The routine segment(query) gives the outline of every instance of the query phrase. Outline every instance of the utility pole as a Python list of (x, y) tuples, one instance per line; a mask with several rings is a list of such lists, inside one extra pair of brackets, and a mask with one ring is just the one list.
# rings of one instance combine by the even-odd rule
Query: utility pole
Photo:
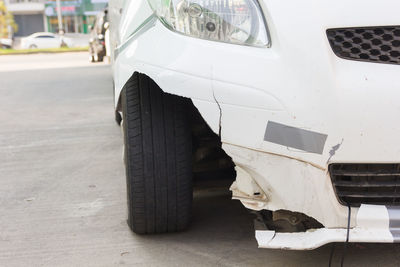
[(63, 33), (63, 29), (62, 14), (61, 5), (60, 0), (56, 0), (57, 8), (58, 25), (59, 30), (59, 34)]

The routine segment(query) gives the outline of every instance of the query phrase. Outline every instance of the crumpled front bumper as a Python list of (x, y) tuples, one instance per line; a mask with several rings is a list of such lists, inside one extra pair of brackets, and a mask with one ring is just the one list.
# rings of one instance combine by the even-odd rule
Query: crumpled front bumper
[[(400, 209), (374, 205), (362, 205), (357, 212), (355, 226), (349, 230), (349, 242), (361, 242), (388, 243), (399, 242), (400, 238), (399, 232), (400, 230)], [(256, 238), (260, 248), (302, 250), (313, 249), (332, 242), (345, 242), (347, 238), (347, 229), (341, 228), (322, 228), (320, 229), (313, 229), (306, 232), (296, 233), (276, 233), (275, 231), (261, 230), (256, 230)]]
[(279, 155), (257, 151), (224, 143), (223, 148), (232, 157), (236, 165), (237, 177), (231, 188), (233, 199), (240, 200), (245, 207), (252, 210), (269, 210), (273, 211), (286, 210), (305, 214), (315, 219), (322, 224), (325, 228), (311, 229), (305, 232), (282, 233), (271, 230), (256, 230), (256, 238), (260, 248), (304, 250), (313, 249), (332, 242), (345, 242), (347, 237), (347, 229), (350, 225), (349, 236), (349, 242), (391, 243), (400, 241), (400, 207), (380, 205), (361, 205), (361, 207), (351, 207), (350, 220), (348, 207), (340, 204), (336, 197), (329, 174), (326, 170), (294, 158), (284, 157)]
[[(126, 82), (134, 72), (141, 72), (152, 78), (165, 92), (190, 98), (212, 130), (220, 134), (224, 149), (240, 170), (237, 175), (243, 187), (233, 188), (233, 197), (239, 199), (247, 208), (255, 210), (286, 210), (303, 213), (319, 221), (326, 228), (302, 233), (281, 234), (268, 231), (256, 232), (261, 247), (303, 249), (314, 248), (329, 242), (345, 241), (348, 215), (347, 207), (340, 204), (336, 197), (328, 171), (329, 163), (397, 163), (400, 157), (399, 138), (400, 126), (397, 122), (400, 114), (400, 86), (399, 65), (367, 63), (342, 59), (334, 55), (325, 31), (330, 28), (341, 27), (392, 25), (398, 24), (399, 1), (389, 0), (385, 7), (385, 16), (376, 16), (376, 5), (373, 1), (327, 2), (304, 1), (291, 3), (291, 8), (279, 1), (263, 0), (262, 4), (271, 35), (272, 46), (263, 48), (248, 47), (207, 41), (176, 34), (151, 17), (143, 27), (130, 36), (133, 29), (122, 28), (121, 36), (127, 36), (118, 49), (118, 56), (114, 62), (115, 96), (119, 95)], [(392, 242), (397, 240), (396, 220), (391, 214), (392, 208), (364, 206), (360, 208), (352, 208), (350, 228), (350, 242)], [(247, 194), (255, 187), (262, 189), (262, 194), (256, 196)], [(133, 12), (128, 14), (134, 18), (145, 15)], [(118, 96), (114, 102), (118, 106)]]

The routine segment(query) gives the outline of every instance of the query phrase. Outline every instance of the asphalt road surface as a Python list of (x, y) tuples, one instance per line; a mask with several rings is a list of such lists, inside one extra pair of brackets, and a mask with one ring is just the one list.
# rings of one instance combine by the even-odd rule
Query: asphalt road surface
[[(125, 180), (122, 159), (122, 145), (121, 132), (113, 119), (112, 82), (109, 65), (101, 64), (88, 64), (86, 53), (19, 56), (0, 56), (0, 266), (219, 266), (327, 266), (331, 249), (331, 244), (312, 251), (289, 251), (258, 249), (253, 230), (253, 216), (237, 201), (231, 201), (228, 188), (201, 187), (195, 190), (193, 224), (189, 230), (181, 233), (146, 236), (139, 236), (131, 233), (126, 223), (126, 203)], [(400, 246), (396, 244), (350, 244), (345, 257), (345, 266), (400, 266)], [(339, 266), (342, 253), (342, 245), (337, 243), (332, 266)]]

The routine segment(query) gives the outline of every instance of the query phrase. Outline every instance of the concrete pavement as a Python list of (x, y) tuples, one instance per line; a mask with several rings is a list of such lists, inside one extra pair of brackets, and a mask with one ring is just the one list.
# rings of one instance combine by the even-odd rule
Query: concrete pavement
[(96, 63), (94, 64), (89, 62), (89, 54), (80, 52), (67, 52), (55, 54), (53, 53), (42, 54), (20, 55), (7, 55), (1, 56), (0, 61), (0, 72), (39, 70), (40, 69), (52, 69), (65, 68), (90, 67), (103, 66), (107, 63)]
[[(253, 230), (253, 217), (239, 202), (230, 200), (230, 194), (227, 188), (199, 188), (195, 191), (193, 224), (189, 230), (182, 233), (147, 236), (139, 236), (131, 233), (126, 223), (126, 203), (125, 180), (122, 159), (122, 142), (120, 128), (114, 123), (111, 78), (109, 66), (102, 64), (87, 64), (87, 53), (60, 54), (0, 57), (0, 266), (236, 266), (327, 266), (331, 245), (311, 251), (287, 251), (258, 249)], [(344, 266), (400, 266), (400, 247), (395, 244), (350, 244)], [(342, 245), (338, 243), (333, 266), (339, 266)]]

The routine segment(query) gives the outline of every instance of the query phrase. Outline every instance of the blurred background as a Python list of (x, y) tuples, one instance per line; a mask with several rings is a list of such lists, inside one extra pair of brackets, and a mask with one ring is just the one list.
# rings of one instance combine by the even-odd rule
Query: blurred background
[[(66, 47), (75, 48), (88, 48), (93, 29), (99, 17), (103, 17), (108, 4), (108, 0), (0, 0), (0, 47), (3, 49), (12, 49), (16, 50)], [(100, 23), (104, 24), (105, 20)]]

